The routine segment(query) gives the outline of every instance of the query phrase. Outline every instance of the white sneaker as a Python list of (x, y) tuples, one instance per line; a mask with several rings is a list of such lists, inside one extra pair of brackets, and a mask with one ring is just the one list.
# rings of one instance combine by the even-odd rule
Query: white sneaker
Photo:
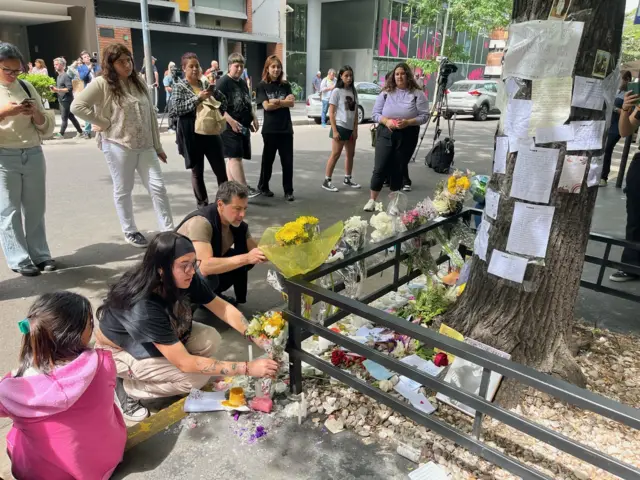
[(373, 212), (375, 209), (375, 200), (371, 199), (369, 199), (367, 203), (365, 205), (363, 209), (364, 211), (369, 212)]

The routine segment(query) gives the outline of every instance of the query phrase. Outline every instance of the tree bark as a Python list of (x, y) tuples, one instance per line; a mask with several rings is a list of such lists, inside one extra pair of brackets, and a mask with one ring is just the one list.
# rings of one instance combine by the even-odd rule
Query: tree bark
[[(517, 285), (487, 273), (488, 264), (474, 255), (470, 277), (465, 291), (453, 309), (443, 318), (443, 322), (455, 328), (463, 334), (511, 354), (513, 360), (584, 386), (585, 378), (571, 354), (572, 327), (574, 322), (574, 312), (598, 187), (586, 188), (586, 173), (580, 193), (559, 193), (556, 189), (566, 152), (566, 142), (540, 145), (544, 147), (561, 149), (549, 204), (556, 207), (544, 265), (528, 265), (524, 285)], [(612, 53), (607, 75), (613, 71), (619, 60), (625, 5), (625, 0), (573, 0), (566, 21), (573, 20), (585, 22), (582, 38), (573, 74), (591, 78), (597, 49)], [(489, 239), (488, 260), (494, 248), (505, 252), (515, 202), (520, 201), (502, 194), (498, 218), (492, 221)], [(531, 20), (546, 20), (554, 0), (514, 0), (513, 22), (518, 23)], [(509, 154), (506, 175), (492, 174), (489, 186), (496, 191), (509, 193), (517, 154)], [(570, 120), (604, 120), (605, 112), (572, 107)], [(525, 81), (526, 87), (519, 91), (515, 98), (531, 99), (531, 81)], [(602, 156), (601, 151), (572, 152), (573, 155)]]

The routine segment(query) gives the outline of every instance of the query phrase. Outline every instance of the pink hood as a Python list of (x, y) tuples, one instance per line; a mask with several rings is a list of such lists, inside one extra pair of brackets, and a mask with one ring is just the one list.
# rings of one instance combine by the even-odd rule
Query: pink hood
[(72, 362), (57, 368), (48, 375), (42, 374), (24, 377), (14, 378), (9, 374), (0, 381), (0, 410), (4, 410), (9, 417), (32, 418), (43, 418), (66, 411), (72, 407), (84, 393), (94, 379), (99, 363), (98, 353), (94, 350), (87, 350)]

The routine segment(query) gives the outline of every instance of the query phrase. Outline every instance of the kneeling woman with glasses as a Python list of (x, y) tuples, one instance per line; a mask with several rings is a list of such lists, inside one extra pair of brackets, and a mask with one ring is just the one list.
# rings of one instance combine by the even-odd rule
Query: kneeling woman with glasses
[(111, 287), (104, 303), (97, 311), (99, 326), (96, 330), (96, 346), (111, 350), (116, 363), (117, 373), (116, 397), (125, 418), (130, 421), (140, 421), (148, 416), (148, 411), (138, 400), (188, 394), (192, 388), (202, 388), (212, 376), (245, 375), (259, 377), (274, 376), (279, 364), (267, 358), (249, 362), (230, 362), (213, 358), (221, 339), (219, 333), (212, 327), (192, 321), (192, 304), (201, 305), (242, 334), (246, 332), (248, 323), (240, 311), (211, 292), (197, 273), (199, 263), (191, 240), (177, 233), (166, 232), (158, 235), (150, 244), (141, 263), (124, 274), (116, 284)]

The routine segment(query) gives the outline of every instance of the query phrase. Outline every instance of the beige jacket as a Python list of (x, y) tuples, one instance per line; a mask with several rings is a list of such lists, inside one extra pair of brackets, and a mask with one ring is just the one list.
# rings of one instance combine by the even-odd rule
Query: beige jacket
[[(18, 115), (4, 118), (0, 122), (0, 148), (16, 148), (21, 149), (35, 147), (41, 145), (41, 139), (50, 137), (55, 127), (55, 117), (52, 111), (44, 109), (41, 99), (33, 86), (29, 82), (24, 81), (30, 93), (30, 97), (34, 99), (35, 106), (45, 116), (45, 123), (39, 126), (34, 124), (31, 117), (23, 115)], [(0, 84), (0, 106), (4, 106), (10, 102), (14, 102), (19, 103), (27, 97), (26, 93), (17, 80), (8, 85)]]
[[(71, 112), (77, 117), (101, 128), (104, 132), (106, 138), (110, 138), (109, 133), (113, 111), (118, 105), (115, 100), (107, 82), (104, 77), (101, 76), (96, 78), (81, 92), (75, 95), (74, 101), (71, 106)], [(164, 153), (162, 145), (160, 141), (158, 124), (154, 106), (148, 91), (146, 93), (149, 100), (149, 106), (151, 110), (151, 130), (153, 141), (153, 146), (157, 153)]]

